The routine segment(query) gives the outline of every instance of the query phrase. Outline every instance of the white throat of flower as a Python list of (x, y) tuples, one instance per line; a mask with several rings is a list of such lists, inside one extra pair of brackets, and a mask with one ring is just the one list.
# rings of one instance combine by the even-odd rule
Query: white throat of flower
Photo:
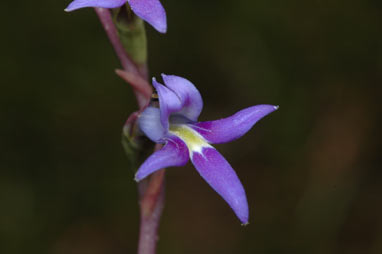
[(169, 131), (172, 134), (178, 137), (183, 141), (185, 142), (189, 150), (190, 157), (192, 157), (192, 154), (195, 152), (202, 154), (202, 149), (206, 147), (212, 147), (201, 135), (191, 128), (184, 124), (170, 124)]

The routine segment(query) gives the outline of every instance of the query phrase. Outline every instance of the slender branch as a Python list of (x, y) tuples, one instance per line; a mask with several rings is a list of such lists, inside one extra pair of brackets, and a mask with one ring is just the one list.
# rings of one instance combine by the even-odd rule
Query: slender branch
[(148, 104), (149, 101), (153, 91), (151, 87), (147, 81), (139, 76), (140, 75), (135, 75), (129, 72), (123, 70), (117, 69), (115, 71), (117, 75), (130, 84), (136, 93), (137, 96), (139, 95), (141, 97), (137, 97), (137, 102), (138, 100), (139, 108), (142, 108), (141, 109)]

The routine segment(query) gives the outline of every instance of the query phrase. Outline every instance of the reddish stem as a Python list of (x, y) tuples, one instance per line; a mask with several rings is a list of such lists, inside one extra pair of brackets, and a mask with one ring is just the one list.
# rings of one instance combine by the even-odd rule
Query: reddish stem
[(140, 213), (141, 218), (140, 225), (140, 231), (138, 247), (138, 254), (156, 254), (156, 244), (158, 240), (158, 236), (157, 232), (159, 225), (160, 219), (164, 206), (164, 182), (165, 170), (161, 170), (156, 172), (151, 176), (150, 181), (144, 191), (144, 193), (141, 197), (140, 202), (140, 206), (141, 210)]
[[(158, 239), (157, 232), (164, 205), (164, 176), (165, 170), (161, 170), (151, 175), (149, 180), (144, 180), (138, 183), (141, 214), (140, 227), (140, 231), (138, 247), (138, 254), (155, 254), (156, 250), (156, 244)], [(116, 70), (116, 73), (133, 87), (139, 105), (140, 111), (132, 114), (128, 121), (135, 121), (140, 113), (148, 103), (152, 92), (152, 88), (146, 80), (148, 79), (147, 63), (140, 66), (136, 65), (127, 54), (123, 47), (114, 24), (109, 10), (102, 8), (94, 8), (105, 31), (122, 65), (124, 70)], [(157, 145), (155, 150), (161, 149), (159, 145)]]

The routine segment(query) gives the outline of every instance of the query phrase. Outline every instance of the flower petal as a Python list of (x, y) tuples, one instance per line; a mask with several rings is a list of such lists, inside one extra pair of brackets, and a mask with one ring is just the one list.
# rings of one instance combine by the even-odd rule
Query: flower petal
[(203, 148), (202, 153), (194, 152), (191, 159), (195, 167), (199, 173), (205, 180), (229, 205), (243, 224), (248, 224), (248, 205), (244, 189), (240, 181), (235, 172), (230, 165), (221, 154), (213, 148), (209, 147), (207, 148)]
[(162, 149), (152, 154), (140, 167), (137, 172), (135, 176), (135, 180), (139, 181), (154, 172), (160, 169), (168, 167), (177, 166), (184, 166), (188, 162), (189, 158), (189, 154), (188, 149), (185, 143), (179, 138), (175, 136), (168, 137), (167, 142)]
[(168, 130), (169, 126), (169, 118), (170, 114), (175, 112), (180, 111), (182, 106), (179, 98), (173, 91), (168, 88), (157, 82), (155, 78), (153, 78), (153, 85), (157, 91), (158, 93), (160, 108), (160, 118), (162, 125), (165, 130)]
[(231, 141), (239, 138), (251, 129), (255, 123), (268, 114), (278, 109), (278, 106), (268, 105), (257, 105), (242, 110), (231, 116), (227, 118), (222, 119), (213, 121), (201, 122), (195, 124), (189, 125), (191, 127), (204, 137), (208, 142), (213, 143), (223, 143)]
[(166, 13), (165, 10), (161, 4), (159, 0), (128, 0), (129, 5), (136, 15), (147, 22), (151, 25), (158, 31), (162, 33), (166, 33), (167, 29)]
[(196, 122), (202, 110), (203, 106), (203, 101), (201, 96), (199, 92), (195, 86), (191, 82), (184, 78), (178, 76), (161, 74), (166, 86), (176, 93), (179, 97), (181, 101), (183, 109), (178, 113), (184, 116), (191, 120)]
[(160, 120), (160, 112), (159, 108), (151, 107), (147, 107), (140, 115), (138, 119), (138, 123), (140, 128), (145, 134), (148, 138), (157, 143), (166, 135), (167, 131), (164, 129), (162, 124)]
[(76, 10), (82, 8), (87, 7), (91, 7), (110, 8), (116, 8), (121, 6), (124, 5), (127, 0), (75, 0), (71, 2), (65, 10), (66, 11), (68, 12)]

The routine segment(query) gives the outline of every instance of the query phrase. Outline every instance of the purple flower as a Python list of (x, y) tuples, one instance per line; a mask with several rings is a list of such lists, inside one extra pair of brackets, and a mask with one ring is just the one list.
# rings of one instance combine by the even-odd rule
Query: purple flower
[(128, 2), (131, 8), (137, 16), (144, 20), (154, 27), (157, 30), (162, 33), (165, 33), (167, 29), (166, 14), (164, 9), (159, 0), (73, 0), (68, 6), (65, 11), (69, 12), (75, 10), (86, 7), (114, 8), (118, 8)]
[(236, 139), (244, 135), (260, 119), (279, 107), (271, 105), (259, 105), (246, 108), (227, 118), (214, 121), (198, 122), (197, 119), (203, 109), (203, 103), (200, 93), (191, 82), (181, 77), (162, 74), (165, 86), (153, 79), (153, 84), (158, 94), (159, 102), (159, 108), (152, 102), (150, 106), (145, 109), (139, 117), (139, 127), (153, 142), (165, 144), (162, 149), (152, 154), (139, 168), (135, 176), (135, 180), (139, 181), (157, 170), (168, 167), (185, 165), (190, 159), (201, 176), (230, 206), (243, 224), (248, 224), (248, 206), (245, 191), (234, 170), (221, 154), (210, 145), (216, 143), (225, 143)]

